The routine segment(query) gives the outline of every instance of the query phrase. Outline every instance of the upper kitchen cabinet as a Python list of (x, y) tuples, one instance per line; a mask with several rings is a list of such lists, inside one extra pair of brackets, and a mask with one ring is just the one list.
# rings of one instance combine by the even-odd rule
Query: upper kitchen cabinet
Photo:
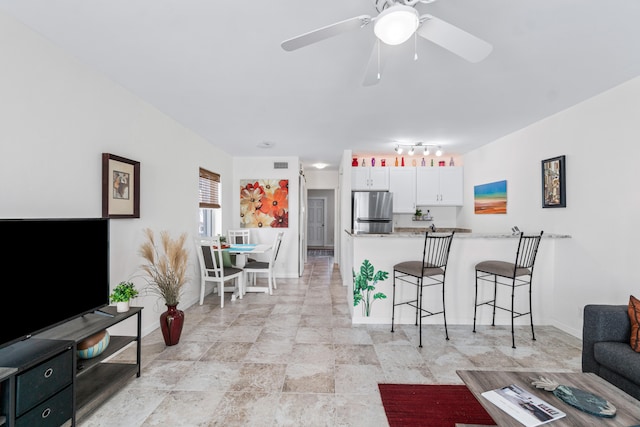
[(389, 190), (389, 167), (352, 167), (352, 190), (357, 191), (385, 191)]
[(463, 206), (463, 167), (448, 166), (450, 167), (429, 167), (417, 168), (417, 177), (416, 200), (417, 205), (422, 206), (438, 205), (443, 206)]
[(394, 168), (389, 168), (389, 191), (393, 193), (393, 213), (415, 213), (416, 205), (416, 167), (396, 167)]

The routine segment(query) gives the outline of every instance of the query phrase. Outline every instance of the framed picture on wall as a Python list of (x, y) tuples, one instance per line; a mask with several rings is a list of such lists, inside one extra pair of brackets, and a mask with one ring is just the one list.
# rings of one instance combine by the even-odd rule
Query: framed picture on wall
[(565, 179), (566, 167), (565, 156), (560, 156), (549, 159), (542, 160), (542, 208), (553, 208), (566, 207), (566, 177)]
[(240, 207), (241, 217), (240, 228), (288, 228), (288, 218), (289, 212), (288, 199), (289, 191), (288, 187), (289, 183), (289, 179), (263, 179), (240, 179)]
[(140, 162), (128, 159), (108, 153), (102, 153), (102, 218), (140, 218)]
[(507, 180), (503, 180), (474, 186), (474, 210), (475, 214), (507, 214)]

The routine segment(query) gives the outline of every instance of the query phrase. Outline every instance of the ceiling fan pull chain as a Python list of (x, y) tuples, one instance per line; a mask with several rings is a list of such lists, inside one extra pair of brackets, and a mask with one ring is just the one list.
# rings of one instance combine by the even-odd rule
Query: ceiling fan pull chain
[(417, 52), (417, 32), (414, 32), (414, 61), (417, 61), (418, 57)]
[(376, 42), (377, 46), (377, 79), (379, 80), (381, 79), (380, 64), (380, 41), (378, 38)]

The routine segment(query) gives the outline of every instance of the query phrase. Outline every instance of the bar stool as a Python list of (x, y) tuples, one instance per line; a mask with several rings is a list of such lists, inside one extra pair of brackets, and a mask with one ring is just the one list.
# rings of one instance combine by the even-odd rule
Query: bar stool
[[(477, 308), (482, 305), (493, 307), (492, 326), (495, 326), (495, 319), (496, 309), (511, 312), (511, 324), (512, 348), (516, 349), (514, 334), (514, 319), (529, 314), (533, 341), (535, 337), (531, 305), (532, 294), (531, 287), (532, 278), (536, 256), (543, 233), (542, 230), (539, 235), (526, 235), (521, 231), (516, 254), (515, 262), (492, 260), (483, 261), (475, 265), (476, 275), (474, 317), (473, 333), (476, 333), (476, 318)], [(527, 312), (518, 312), (514, 311), (515, 290), (524, 286), (529, 288), (529, 307)], [(479, 280), (493, 283), (493, 299), (478, 303), (478, 295)], [(497, 304), (497, 285), (502, 285), (511, 288), (511, 307), (503, 307)], [(498, 280), (501, 277), (503, 281)]]
[[(430, 234), (427, 230), (425, 234), (422, 261), (406, 261), (394, 265), (391, 332), (394, 332), (395, 306), (408, 305), (416, 308), (416, 325), (419, 325), (419, 347), (422, 347), (422, 318), (440, 314), (443, 314), (446, 340), (449, 340), (447, 328), (445, 306), (445, 282), (446, 270), (451, 244), (455, 231), (448, 234)], [(442, 285), (442, 308), (438, 311), (432, 311), (423, 307), (423, 287)], [(415, 299), (396, 303), (396, 281), (416, 286), (416, 294)]]

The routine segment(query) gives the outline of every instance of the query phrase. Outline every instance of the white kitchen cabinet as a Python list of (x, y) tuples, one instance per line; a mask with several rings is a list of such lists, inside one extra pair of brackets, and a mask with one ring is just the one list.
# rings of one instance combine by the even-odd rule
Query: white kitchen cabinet
[(389, 169), (389, 191), (393, 193), (393, 213), (415, 213), (416, 205), (416, 167), (394, 167)]
[(451, 167), (425, 167), (417, 168), (416, 202), (418, 206), (431, 206), (435, 205), (448, 206), (463, 206), (463, 167), (449, 166)]
[(357, 191), (368, 191), (372, 190), (381, 191), (385, 191), (389, 190), (389, 167), (352, 167), (352, 190)]

